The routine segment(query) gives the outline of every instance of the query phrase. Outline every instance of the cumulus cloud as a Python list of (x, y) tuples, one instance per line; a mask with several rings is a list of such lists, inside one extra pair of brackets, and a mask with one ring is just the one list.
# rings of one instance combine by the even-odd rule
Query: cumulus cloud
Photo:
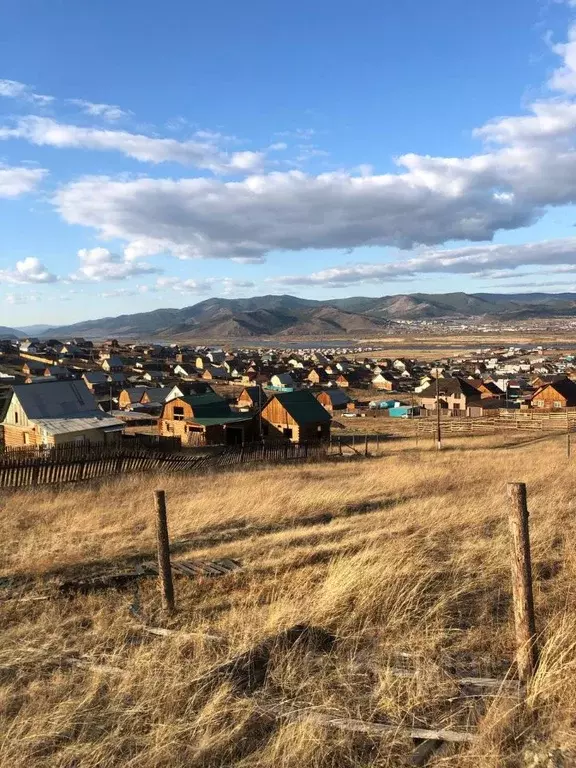
[(35, 103), (39, 105), (44, 105), (54, 101), (54, 97), (36, 93), (32, 87), (26, 84), (17, 81), (5, 79), (0, 79), (0, 96), (9, 98), (20, 99), (26, 101)]
[(79, 126), (59, 122), (53, 119), (36, 116), (28, 116), (18, 120), (15, 127), (0, 127), (0, 139), (23, 139), (37, 146), (51, 146), (57, 148), (67, 148), (86, 149), (98, 151), (116, 151), (136, 160), (156, 164), (167, 162), (173, 162), (209, 170), (215, 173), (242, 173), (253, 172), (261, 166), (263, 159), (263, 153), (250, 151), (222, 152), (212, 140), (199, 141), (195, 140), (181, 141), (171, 138), (157, 138), (125, 131)]
[(0, 163), (0, 198), (14, 198), (33, 191), (48, 173), (46, 169), (35, 169), (19, 167), (2, 166)]
[(446, 250), (427, 249), (414, 258), (402, 253), (403, 258), (390, 262), (377, 264), (360, 263), (335, 267), (305, 275), (283, 276), (272, 280), (278, 285), (296, 285), (338, 287), (361, 283), (384, 283), (395, 280), (413, 279), (419, 275), (438, 273), (467, 274), (474, 277), (509, 278), (514, 276), (514, 270), (520, 266), (546, 266), (548, 272), (576, 272), (576, 237), (569, 238), (514, 245), (493, 244)]
[(68, 99), (69, 103), (79, 107), (83, 113), (91, 116), (100, 117), (108, 121), (114, 121), (130, 116), (130, 112), (122, 109), (118, 106), (104, 103), (96, 103), (83, 99)]
[(136, 276), (150, 274), (157, 274), (162, 271), (146, 263), (139, 262), (135, 260), (129, 260), (102, 247), (98, 247), (90, 249), (80, 249), (77, 254), (81, 264), (79, 269), (69, 277), (75, 281), (84, 281), (95, 282), (124, 280)]
[(37, 257), (28, 257), (20, 261), (17, 261), (14, 269), (0, 269), (0, 284), (3, 282), (15, 284), (22, 283), (36, 284), (57, 282), (58, 278), (48, 270), (42, 262)]

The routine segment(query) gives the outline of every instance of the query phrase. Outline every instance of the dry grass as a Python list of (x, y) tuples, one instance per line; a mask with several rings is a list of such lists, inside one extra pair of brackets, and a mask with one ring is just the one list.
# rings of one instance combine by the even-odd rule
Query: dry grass
[[(503, 676), (509, 671), (514, 645), (510, 608), (505, 481), (522, 480), (528, 482), (536, 582), (536, 603), (543, 650), (541, 668), (531, 688), (526, 710), (504, 695), (485, 699), (477, 743), (447, 750), (430, 765), (499, 767), (576, 764), (576, 624), (575, 473), (563, 452), (562, 438), (511, 449), (492, 438), (451, 439), (452, 448), (439, 455), (401, 442), (377, 460), (315, 464), (201, 476), (133, 477), (71, 488), (5, 494), (0, 503), (0, 572), (28, 588), (55, 594), (54, 583), (73, 574), (95, 572), (151, 555), (154, 545), (152, 490), (166, 488), (172, 541), (177, 556), (233, 557), (243, 562), (245, 570), (218, 580), (175, 580), (179, 613), (164, 623), (154, 582), (142, 580), (138, 589), (28, 602), (0, 602), (3, 632), (0, 644), (0, 765), (5, 766), (172, 767), (273, 766), (325, 768), (408, 765), (413, 744), (399, 733), (374, 740), (362, 733), (346, 733), (313, 721), (306, 713), (319, 712), (404, 725), (462, 727), (476, 718), (477, 699), (457, 699), (453, 675)], [(331, 652), (302, 648), (273, 650), (264, 685), (251, 690), (209, 674), (220, 664), (298, 622), (332, 631), (338, 638)], [(147, 635), (129, 610), (135, 602), (150, 624), (179, 630), (168, 638)], [(407, 661), (421, 671), (414, 677), (394, 677), (386, 668)], [(299, 712), (298, 720), (276, 715)]]

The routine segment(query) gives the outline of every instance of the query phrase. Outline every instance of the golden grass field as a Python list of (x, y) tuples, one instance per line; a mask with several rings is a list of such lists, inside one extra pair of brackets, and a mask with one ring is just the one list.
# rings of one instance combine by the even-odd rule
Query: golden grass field
[[(428, 765), (492, 768), (576, 765), (576, 459), (566, 459), (562, 436), (513, 446), (511, 437), (450, 438), (441, 454), (407, 440), (386, 444), (378, 458), (247, 469), (209, 475), (134, 476), (67, 488), (4, 492), (0, 504), (1, 585), (0, 694), (0, 765), (14, 767), (238, 767), (335, 768), (408, 765), (415, 745), (401, 730), (377, 738), (319, 722), (318, 714), (405, 726), (461, 728), (479, 721), (476, 742), (453, 746), (431, 758)], [(504, 691), (459, 697), (454, 676), (513, 676), (514, 635), (511, 611), (506, 485), (509, 480), (528, 483), (541, 665), (523, 707)], [(155, 579), (141, 579), (137, 588), (63, 597), (55, 589), (61, 580), (151, 558), (155, 549), (153, 489), (165, 488), (174, 558), (231, 557), (243, 562), (243, 570), (218, 579), (175, 578), (177, 615), (163, 618)], [(305, 645), (272, 649), (264, 683), (250, 688), (237, 679), (214, 675), (218, 666), (295, 624), (306, 624), (329, 632), (337, 639), (328, 650)], [(144, 632), (142, 618), (151, 626), (177, 630), (166, 638)], [(390, 665), (417, 669), (414, 676), (393, 676)], [(8, 600), (16, 594), (48, 600)]]

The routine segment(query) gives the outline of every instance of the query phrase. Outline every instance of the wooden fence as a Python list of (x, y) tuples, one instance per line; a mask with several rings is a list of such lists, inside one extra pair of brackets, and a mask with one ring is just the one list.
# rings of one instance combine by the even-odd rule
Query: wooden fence
[(85, 451), (81, 456), (70, 451), (57, 450), (43, 453), (18, 451), (0, 454), (0, 488), (16, 488), (49, 484), (74, 482), (125, 474), (133, 472), (156, 471), (168, 472), (179, 471), (206, 471), (223, 468), (250, 462), (279, 462), (317, 457), (326, 453), (326, 447), (319, 444), (295, 444), (287, 443), (250, 444), (226, 448), (215, 454), (200, 456), (196, 454), (154, 452), (150, 451), (104, 450)]

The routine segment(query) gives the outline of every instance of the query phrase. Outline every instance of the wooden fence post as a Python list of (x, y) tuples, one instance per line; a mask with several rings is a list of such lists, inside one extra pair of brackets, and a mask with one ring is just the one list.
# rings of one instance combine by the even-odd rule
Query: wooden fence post
[(166, 508), (165, 494), (164, 490), (155, 490), (156, 525), (159, 579), (162, 599), (162, 606), (164, 610), (170, 613), (175, 611), (174, 592), (170, 560), (169, 539)]
[(379, 454), (379, 433), (377, 433), (376, 438), (376, 454)]
[(339, 451), (339, 455), (342, 456), (343, 454), (342, 439), (340, 436), (338, 439)]
[(508, 495), (510, 499), (509, 514), (509, 523), (511, 542), (511, 562), (513, 595), (517, 650), (516, 658), (519, 678), (522, 684), (528, 684), (537, 669), (538, 657), (532, 585), (531, 559), (526, 488), (525, 483), (508, 483)]
[(366, 458), (368, 455), (368, 435), (366, 435), (365, 438), (365, 447), (364, 454)]

